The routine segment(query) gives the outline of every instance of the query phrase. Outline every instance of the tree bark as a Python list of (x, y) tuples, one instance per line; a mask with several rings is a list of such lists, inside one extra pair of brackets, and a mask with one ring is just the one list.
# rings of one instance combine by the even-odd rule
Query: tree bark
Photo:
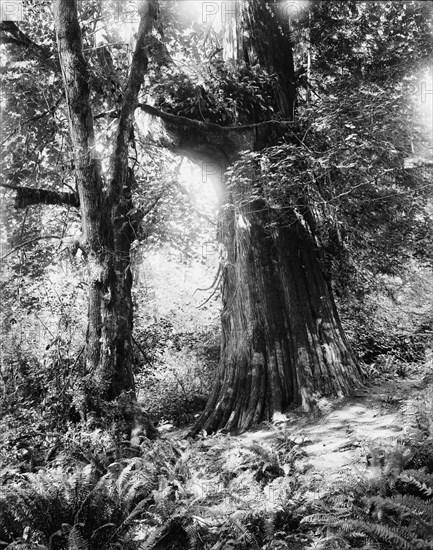
[(64, 205), (79, 208), (79, 198), (75, 193), (63, 192), (53, 190), (14, 185), (12, 184), (0, 184), (0, 187), (10, 189), (16, 192), (14, 207), (17, 209), (27, 208), (29, 206), (37, 204)]
[[(320, 252), (315, 235), (313, 217), (306, 204), (284, 215), (272, 209), (267, 202), (258, 176), (251, 173), (250, 184), (243, 187), (235, 181), (219, 183), (225, 191), (225, 208), (220, 212), (219, 239), (226, 251), (222, 281), (222, 341), (220, 365), (215, 385), (205, 410), (189, 433), (193, 436), (203, 429), (207, 431), (247, 429), (257, 422), (272, 419), (274, 414), (299, 406), (308, 411), (312, 409), (320, 396), (345, 395), (361, 384), (362, 374), (350, 350), (339, 319), (329, 280), (325, 277), (320, 260)], [(276, 76), (275, 95), (281, 121), (263, 121), (261, 112), (254, 113), (252, 123), (232, 128), (195, 121), (161, 112), (153, 107), (140, 105), (142, 110), (163, 121), (159, 144), (198, 163), (212, 162), (219, 165), (221, 174), (240, 157), (240, 151), (262, 149), (275, 144), (281, 138), (300, 143), (296, 135), (296, 123), (288, 121), (294, 117), (296, 95), (295, 76), (290, 36), (283, 31), (269, 5), (255, 0), (250, 0), (242, 11), (242, 25), (247, 32), (233, 33), (233, 23), (229, 23), (229, 37), (223, 42), (229, 53), (226, 58), (233, 60), (234, 52), (243, 51), (244, 61), (261, 64)], [(252, 201), (250, 197), (254, 185), (257, 197)], [(244, 37), (243, 48), (239, 48), (239, 35)]]
[(147, 60), (144, 50), (145, 41), (154, 17), (154, 7), (153, 0), (143, 3), (136, 46), (119, 116), (115, 145), (112, 158), (112, 174), (107, 192), (104, 188), (99, 161), (96, 156), (92, 113), (90, 108), (87, 66), (83, 56), (80, 29), (78, 22), (76, 0), (54, 0), (54, 11), (59, 55), (68, 107), (71, 137), (75, 159), (75, 170), (80, 203), (81, 218), (89, 269), (89, 291), (88, 324), (85, 353), (86, 377), (81, 401), (78, 405), (84, 414), (90, 409), (101, 414), (105, 412), (107, 403), (116, 399), (128, 431), (135, 429), (139, 423), (148, 436), (153, 436), (157, 433), (137, 406), (132, 369), (132, 303), (131, 292), (132, 282), (130, 248), (135, 237), (134, 222), (130, 215), (132, 208), (132, 187), (134, 183), (133, 173), (128, 164), (129, 143), (137, 99), (147, 66)]
[(310, 228), (302, 219), (282, 220), (268, 207), (265, 200), (257, 200), (245, 206), (232, 195), (230, 204), (221, 220), (220, 238), (228, 252), (223, 268), (222, 301), (222, 340), (220, 368), (215, 387), (203, 414), (192, 430), (192, 435), (202, 429), (211, 432), (221, 429), (247, 429), (257, 422), (272, 419), (275, 413), (283, 413), (291, 407), (301, 406), (306, 411), (313, 410), (319, 396), (346, 395), (359, 384), (361, 374), (347, 344), (334, 302), (330, 286), (323, 274), (318, 256), (319, 252)]

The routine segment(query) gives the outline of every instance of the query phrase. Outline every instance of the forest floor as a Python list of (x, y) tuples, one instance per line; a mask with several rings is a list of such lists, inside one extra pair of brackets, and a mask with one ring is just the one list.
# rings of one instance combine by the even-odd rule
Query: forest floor
[[(190, 467), (196, 474), (188, 487), (200, 498), (209, 497), (207, 503), (229, 517), (237, 512), (260, 511), (276, 515), (278, 511), (291, 509), (291, 517), (298, 513), (302, 516), (330, 511), (332, 498), (341, 500), (353, 493), (355, 487), (368, 487), (392, 472), (400, 472), (406, 468), (414, 454), (413, 444), (420, 439), (421, 429), (418, 412), (433, 401), (432, 369), (430, 364), (421, 370), (419, 364), (398, 374), (391, 369), (370, 381), (363, 390), (348, 398), (320, 401), (320, 417), (295, 412), (283, 415), (271, 422), (262, 423), (250, 431), (238, 435), (220, 434), (204, 436), (189, 444)], [(283, 540), (276, 540), (260, 548), (316, 548), (310, 534), (304, 538), (301, 531), (295, 528), (296, 533)], [(186, 434), (187, 430), (177, 430), (164, 436), (179, 445)], [(223, 546), (217, 544), (211, 549), (232, 548), (226, 537)], [(282, 528), (287, 533), (287, 524)], [(251, 542), (251, 548), (257, 546)]]
[[(405, 373), (404, 378), (395, 374), (381, 375), (350, 397), (332, 400), (323, 399), (319, 404), (321, 413), (319, 417), (298, 413), (289, 413), (281, 416), (272, 423), (265, 422), (242, 434), (229, 436), (233, 445), (246, 446), (257, 443), (272, 446), (278, 444), (282, 432), (295, 444), (303, 448), (302, 459), (298, 458), (300, 469), (309, 469), (310, 473), (323, 481), (328, 485), (348, 474), (356, 476), (366, 472), (371, 465), (382, 465), (386, 459), (382, 452), (374, 453), (377, 449), (397, 445), (410, 438), (412, 429), (411, 411), (413, 404), (430, 388), (433, 393), (432, 381), (433, 367), (420, 371), (419, 367)], [(166, 437), (175, 440), (183, 439), (190, 428), (169, 432)]]
[[(281, 429), (284, 425), (287, 431), (304, 450), (305, 454), (298, 462), (298, 466), (302, 471), (302, 465), (307, 466), (311, 476), (318, 480), (321, 491), (329, 491), (333, 484), (350, 476), (358, 477), (366, 474), (371, 466), (385, 466), (387, 449), (404, 442), (410, 436), (411, 426), (407, 415), (411, 416), (410, 405), (427, 387), (425, 375), (413, 372), (410, 377), (404, 378), (397, 377), (378, 380), (351, 397), (330, 402), (324, 401), (324, 411), (319, 419), (303, 418), (289, 415), (286, 421), (277, 423)], [(240, 436), (241, 440), (253, 442), (265, 441), (273, 436), (265, 431), (253, 431)]]
[[(203, 433), (193, 440), (186, 437), (190, 427), (171, 429), (168, 425), (160, 427), (161, 437), (154, 442), (144, 438), (139, 445), (115, 446), (109, 431), (79, 426), (50, 446), (41, 465), (31, 463), (26, 457), (15, 463), (5, 453), (3, 470), (0, 464), (0, 548), (30, 548), (29, 544), (22, 546), (7, 546), (8, 542), (22, 542), (27, 528), (31, 540), (43, 543), (37, 548), (54, 548), (50, 542), (53, 536), (62, 538), (65, 548), (173, 550), (320, 550), (357, 548), (366, 549), (433, 550), (433, 362), (428, 360), (413, 364), (399, 362), (385, 355), (370, 371), (369, 381), (362, 390), (347, 398), (320, 400), (316, 415), (295, 411), (275, 417), (272, 422), (263, 422), (247, 432), (238, 434), (218, 433), (210, 435)], [(73, 545), (69, 539), (77, 533), (93, 543)], [(39, 431), (30, 439), (49, 442), (47, 435)]]

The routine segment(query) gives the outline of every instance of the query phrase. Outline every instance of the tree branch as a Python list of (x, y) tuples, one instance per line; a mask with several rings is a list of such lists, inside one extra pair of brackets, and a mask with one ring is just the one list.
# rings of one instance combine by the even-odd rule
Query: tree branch
[(39, 240), (46, 239), (56, 239), (61, 240), (65, 237), (63, 237), (52, 235), (46, 235), (37, 237), (31, 239), (20, 244), (15, 247), (3, 256), (0, 259), (2, 261), (3, 261), (8, 257), (18, 250), (30, 244)]
[(0, 187), (6, 188), (17, 192), (15, 199), (14, 207), (17, 209), (25, 208), (31, 205), (40, 204), (65, 205), (79, 208), (79, 198), (75, 193), (62, 192), (46, 189), (41, 189), (0, 183)]
[(131, 133), (134, 122), (134, 114), (136, 107), (138, 95), (141, 87), (148, 64), (148, 59), (146, 53), (146, 40), (153, 23), (156, 12), (156, 8), (154, 0), (150, 0), (141, 6), (141, 13), (137, 39), (127, 83), (123, 98), (123, 103), (119, 114), (119, 118), (115, 141), (115, 145), (112, 157), (113, 161), (113, 171), (110, 186), (110, 196), (112, 201), (117, 201), (126, 188), (130, 193), (131, 180), (128, 173), (128, 150)]
[(117, 118), (119, 115), (119, 110), (110, 110), (112, 111), (108, 111), (102, 112), (98, 114), (93, 117), (94, 120), (101, 118), (108, 117), (113, 118)]
[(232, 126), (224, 126), (214, 123), (200, 121), (182, 116), (167, 113), (147, 104), (139, 103), (136, 107), (149, 114), (157, 117), (161, 119), (165, 122), (180, 126), (184, 126), (192, 129), (205, 130), (215, 132), (220, 132), (223, 134), (230, 132), (243, 132), (260, 128), (272, 126), (294, 126), (295, 122), (291, 120), (280, 120), (274, 119), (257, 123), (251, 124)]
[(236, 126), (222, 126), (218, 124), (201, 121), (167, 113), (149, 105), (140, 103), (135, 106), (143, 112), (159, 119), (164, 123), (159, 133), (154, 128), (150, 131), (148, 122), (137, 116), (137, 123), (143, 138), (156, 140), (153, 136), (157, 135), (156, 142), (175, 153), (184, 155), (194, 162), (204, 162), (218, 164), (222, 170), (236, 159), (240, 151), (252, 150), (253, 146), (262, 143), (268, 143), (269, 132), (278, 132), (296, 124), (292, 121), (286, 120), (272, 120), (251, 124)]

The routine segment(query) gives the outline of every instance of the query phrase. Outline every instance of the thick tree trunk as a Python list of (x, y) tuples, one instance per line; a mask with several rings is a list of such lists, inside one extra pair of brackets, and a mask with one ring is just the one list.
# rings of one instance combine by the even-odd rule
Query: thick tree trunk
[(322, 272), (315, 241), (307, 224), (298, 219), (280, 221), (263, 201), (258, 200), (246, 206), (237, 205), (233, 200), (221, 220), (221, 237), (227, 250), (222, 289), (223, 308), (222, 317), (223, 338), (221, 351), (220, 370), (215, 388), (203, 414), (191, 433), (204, 429), (209, 432), (219, 429), (247, 429), (257, 422), (271, 419), (275, 413), (283, 413), (291, 407), (301, 406), (306, 411), (312, 410), (319, 396), (346, 395), (359, 384), (361, 374), (350, 351), (340, 323), (330, 287)]
[[(251, 184), (257, 187), (255, 201), (248, 198), (251, 190), (231, 182), (226, 209), (221, 218), (220, 237), (228, 253), (223, 270), (222, 297), (223, 301), (222, 324), (223, 337), (219, 372), (215, 387), (205, 410), (192, 430), (192, 435), (204, 428), (208, 433), (220, 429), (247, 429), (257, 422), (272, 419), (274, 414), (286, 411), (292, 406), (299, 406), (308, 411), (313, 409), (319, 396), (346, 395), (360, 383), (361, 373), (349, 349), (337, 312), (330, 285), (323, 273), (319, 260), (313, 224), (306, 221), (313, 219), (305, 207), (303, 217), (294, 212), (283, 215), (273, 211), (263, 196), (259, 178), (251, 179)], [(286, 118), (293, 118), (296, 94), (293, 59), (289, 35), (285, 35), (269, 6), (257, 0), (250, 0), (243, 9), (242, 24), (246, 29), (243, 51), (247, 62), (259, 63), (277, 76), (276, 96), (280, 112)], [(272, 135), (259, 136), (256, 132), (254, 148), (261, 149), (272, 144)]]

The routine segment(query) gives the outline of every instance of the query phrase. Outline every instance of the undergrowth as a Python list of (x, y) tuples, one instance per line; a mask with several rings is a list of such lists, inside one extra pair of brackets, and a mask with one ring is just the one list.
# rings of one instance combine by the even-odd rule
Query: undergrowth
[[(120, 437), (114, 426), (68, 422), (62, 432), (34, 409), (28, 416), (5, 416), (2, 420), (3, 432), (0, 437), (3, 447), (0, 457), (0, 547), (47, 550), (161, 550), (165, 549), (228, 550), (301, 550), (345, 548), (380, 549), (433, 549), (433, 389), (428, 388), (407, 400), (401, 410), (404, 424), (403, 435), (393, 444), (373, 443), (366, 450), (367, 465), (364, 473), (355, 478), (350, 476), (319, 498), (310, 488), (315, 482), (308, 469), (303, 439), (295, 426), (264, 423), (262, 427), (270, 435), (260, 443), (220, 433), (192, 440), (160, 439), (153, 443), (144, 437), (133, 445)], [(186, 377), (188, 353), (179, 367)]]
[(316, 504), (318, 508), (315, 513), (304, 517), (300, 525), (307, 531), (315, 533), (318, 538), (315, 547), (323, 549), (340, 548), (360, 548), (364, 549), (389, 548), (405, 550), (426, 549), (433, 549), (433, 440), (432, 419), (433, 395), (430, 387), (416, 398), (408, 401), (405, 413), (405, 425), (406, 437), (401, 443), (388, 448), (374, 445), (370, 448), (369, 456), (371, 468), (376, 469), (376, 475), (345, 484)]

